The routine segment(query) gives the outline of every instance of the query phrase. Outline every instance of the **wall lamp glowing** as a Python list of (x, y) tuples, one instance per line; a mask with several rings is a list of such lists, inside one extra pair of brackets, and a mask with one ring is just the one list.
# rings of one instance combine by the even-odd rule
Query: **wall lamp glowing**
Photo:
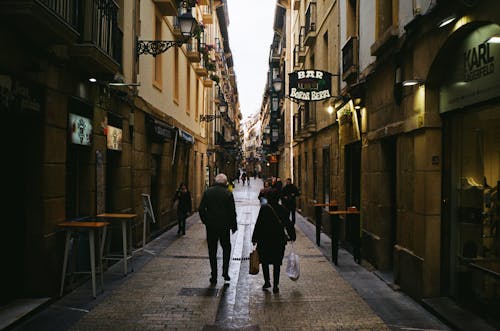
[(500, 36), (493, 36), (489, 38), (486, 42), (487, 43), (500, 44)]
[(418, 79), (409, 79), (411, 80), (406, 80), (402, 82), (402, 86), (404, 87), (408, 87), (418, 85), (420, 85), (424, 83), (424, 80)]
[(447, 17), (441, 21), (440, 22), (438, 26), (440, 28), (441, 28), (451, 23), (457, 19), (456, 15), (452, 15)]

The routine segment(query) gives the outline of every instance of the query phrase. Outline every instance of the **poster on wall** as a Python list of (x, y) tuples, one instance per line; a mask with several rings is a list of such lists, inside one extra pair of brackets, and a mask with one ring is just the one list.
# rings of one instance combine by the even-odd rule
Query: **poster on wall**
[(108, 125), (107, 128), (107, 148), (111, 150), (115, 150), (120, 151), (122, 150), (122, 129), (121, 129)]
[(71, 113), (69, 113), (68, 120), (69, 124), (70, 136), (71, 143), (81, 145), (87, 146), (91, 145), (92, 135), (92, 123), (90, 119), (82, 116)]

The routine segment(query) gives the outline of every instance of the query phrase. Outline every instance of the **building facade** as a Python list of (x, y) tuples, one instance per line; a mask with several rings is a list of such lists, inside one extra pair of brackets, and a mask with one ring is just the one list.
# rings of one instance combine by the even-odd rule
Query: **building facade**
[[(197, 206), (203, 190), (210, 184), (211, 167), (216, 167), (209, 152), (216, 144), (215, 136), (220, 132), (231, 142), (231, 132), (238, 130), (239, 110), (235, 75), (231, 63), (227, 35), (227, 5), (225, 1), (166, 1), (24, 0), (20, 1), (0, 1), (0, 41), (7, 46), (0, 54), (0, 103), (4, 125), (2, 145), (11, 159), (3, 177), (10, 196), (1, 203), (12, 221), (2, 232), (2, 257), (12, 268), (7, 281), (2, 287), (2, 304), (21, 298), (50, 297), (59, 293), (64, 245), (64, 234), (58, 226), (62, 221), (92, 219), (101, 212), (137, 213), (136, 225), (133, 229), (133, 246), (142, 246), (143, 193), (150, 195), (157, 223), (148, 222), (147, 241), (176, 223), (171, 199), (181, 181), (187, 184), (193, 196), (193, 205)], [(83, 255), (88, 250), (85, 235), (72, 239), (70, 271), (86, 269)], [(139, 51), (139, 43), (164, 40), (180, 42), (176, 46), (154, 56)], [(196, 20), (196, 28), (188, 42), (181, 35), (179, 16), (189, 12)], [(68, 290), (83, 280), (76, 276), (69, 280)], [(220, 115), (218, 105), (221, 100), (227, 104), (225, 115)], [(201, 115), (217, 115), (219, 122), (207, 121)], [(218, 141), (220, 148), (226, 152), (230, 147)], [(218, 55), (224, 65), (215, 64)]]
[[(277, 1), (277, 7), (283, 8), (291, 25), (285, 36), (293, 44), (278, 54), (287, 58), (283, 76), (300, 69), (316, 69), (332, 73), (332, 97), (326, 101), (303, 103), (292, 102), (288, 94), (282, 107), (293, 115), (293, 131), (284, 134), (293, 137), (293, 154), (289, 166), (293, 171), (293, 179), (303, 192), (298, 202), (302, 213), (314, 222), (313, 203), (336, 201), (340, 210), (353, 206), (361, 210), (361, 225), (359, 231), (343, 219), (340, 238), (346, 248), (352, 249), (352, 239), (361, 240), (361, 255), (376, 268), (392, 275), (394, 283), (415, 299), (420, 300), (445, 296), (497, 323), (499, 304), (499, 247), (497, 195), (498, 177), (498, 105), (499, 95), (497, 70), (499, 31), (498, 1), (425, 0), (413, 1), (383, 0), (371, 1), (347, 0), (331, 1), (298, 0), (294, 1)], [(323, 231), (330, 233), (327, 224)]]

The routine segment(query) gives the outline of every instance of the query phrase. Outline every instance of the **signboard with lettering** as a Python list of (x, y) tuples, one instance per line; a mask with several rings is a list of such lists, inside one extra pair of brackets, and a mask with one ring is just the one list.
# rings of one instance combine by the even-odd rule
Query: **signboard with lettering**
[(440, 113), (462, 108), (489, 99), (500, 96), (500, 45), (485, 42), (492, 36), (500, 34), (500, 28), (496, 25), (487, 25), (476, 30), (466, 37), (456, 50), (456, 54), (449, 69), (449, 79), (441, 86), (440, 93)]
[(0, 110), (1, 112), (9, 110), (12, 111), (23, 111), (40, 112), (43, 104), (43, 91), (41, 87), (33, 83), (28, 82), (15, 79), (7, 75), (0, 75)]
[(70, 138), (72, 143), (75, 144), (87, 146), (91, 145), (92, 135), (92, 121), (88, 118), (71, 113), (69, 113), (68, 117), (68, 121), (70, 133)]
[(289, 74), (289, 97), (298, 101), (318, 101), (330, 98), (331, 96), (331, 80), (332, 74), (328, 72), (319, 70), (299, 70)]
[(122, 129), (121, 129), (108, 125), (107, 128), (107, 148), (111, 150), (115, 150), (120, 151), (122, 150)]

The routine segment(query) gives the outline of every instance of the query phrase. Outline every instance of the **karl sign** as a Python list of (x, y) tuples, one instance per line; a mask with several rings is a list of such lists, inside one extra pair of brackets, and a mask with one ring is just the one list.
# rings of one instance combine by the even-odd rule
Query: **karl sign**
[(299, 101), (318, 101), (330, 98), (331, 96), (331, 80), (332, 74), (328, 72), (319, 70), (299, 70), (289, 74), (289, 97)]

